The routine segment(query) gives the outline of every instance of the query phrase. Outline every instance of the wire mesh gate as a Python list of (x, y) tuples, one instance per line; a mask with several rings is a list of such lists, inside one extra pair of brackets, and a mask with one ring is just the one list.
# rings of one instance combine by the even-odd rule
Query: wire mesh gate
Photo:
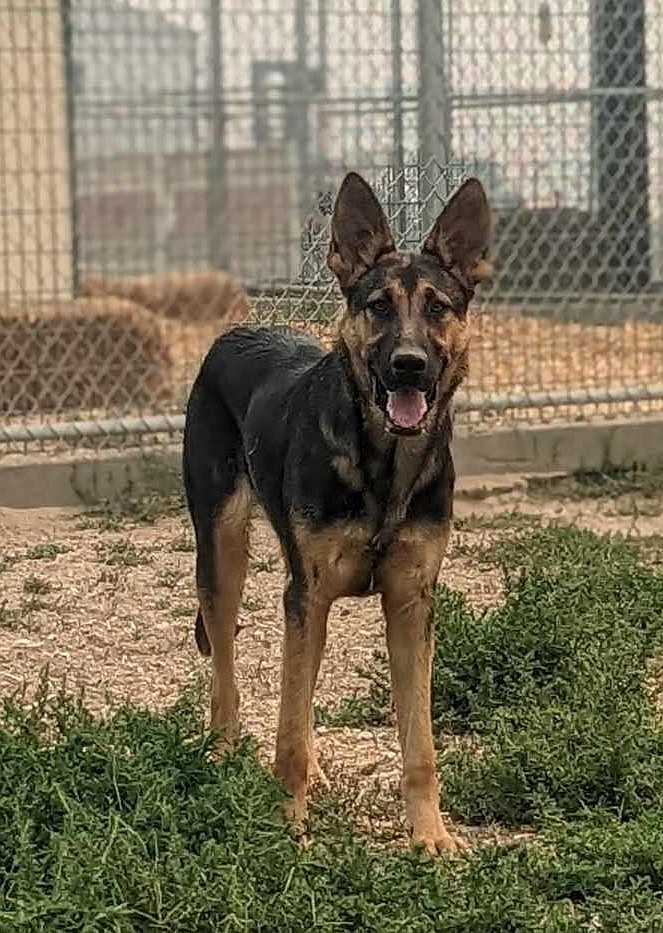
[(469, 173), (483, 178), (495, 211), (496, 275), (479, 300), (472, 375), (459, 404), (470, 422), (486, 426), (505, 419), (569, 419), (656, 410), (663, 406), (663, 257), (661, 176), (663, 164), (663, 0), (561, 0), (523, 5), (515, 0), (313, 0), (134, 0), (47, 0), (39, 5), (14, 1), (0, 8), (0, 253), (0, 441), (86, 439), (90, 444), (115, 443), (119, 435), (177, 429), (189, 381), (215, 332), (247, 313), (262, 321), (291, 321), (328, 336), (337, 301), (324, 261), (333, 194), (345, 170), (358, 168), (373, 181), (403, 246), (416, 246), (452, 189)]

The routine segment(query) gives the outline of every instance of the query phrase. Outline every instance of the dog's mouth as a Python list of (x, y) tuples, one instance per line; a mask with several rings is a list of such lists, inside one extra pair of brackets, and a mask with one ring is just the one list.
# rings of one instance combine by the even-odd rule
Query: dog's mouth
[(423, 428), (426, 418), (432, 407), (435, 399), (436, 389), (434, 385), (428, 392), (409, 386), (405, 386), (389, 390), (385, 388), (380, 379), (374, 376), (374, 398), (377, 405), (383, 412), (386, 418), (388, 427), (392, 433), (407, 434), (419, 434)]

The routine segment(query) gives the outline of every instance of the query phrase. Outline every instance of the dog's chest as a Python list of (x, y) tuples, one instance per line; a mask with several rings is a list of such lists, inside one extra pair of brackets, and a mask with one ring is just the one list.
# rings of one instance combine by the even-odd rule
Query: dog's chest
[[(395, 533), (406, 521), (407, 509), (411, 495), (422, 475), (423, 462), (409, 451), (404, 454), (396, 448), (391, 459), (389, 474), (376, 472), (374, 476), (369, 475), (364, 479), (361, 491), (362, 507), (359, 514), (337, 514), (334, 521), (314, 531), (302, 523), (297, 530), (298, 546), (310, 586), (332, 600), (340, 596), (363, 595), (373, 591), (375, 574)], [(359, 478), (346, 461), (339, 461), (339, 474), (358, 486)]]
[(372, 543), (373, 535), (372, 528), (362, 519), (337, 522), (320, 530), (312, 531), (304, 526), (297, 528), (297, 541), (309, 588), (327, 599), (332, 600), (342, 596), (363, 595), (371, 590), (375, 566), (375, 553)]

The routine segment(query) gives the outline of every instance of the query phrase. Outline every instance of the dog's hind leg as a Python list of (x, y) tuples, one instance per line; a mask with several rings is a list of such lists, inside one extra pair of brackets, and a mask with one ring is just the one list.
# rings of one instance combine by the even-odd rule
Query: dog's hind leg
[(251, 506), (250, 486), (246, 477), (241, 433), (229, 409), (218, 394), (208, 392), (199, 378), (194, 386), (188, 403), (184, 437), (183, 470), (187, 501), (196, 534), (196, 579), (199, 607), (195, 631), (196, 641), (202, 654), (212, 657), (213, 669), (211, 705), (211, 724), (229, 743), (235, 740), (238, 730), (238, 694), (235, 677), (234, 644), (238, 612), (248, 561), (248, 530)]
[(235, 640), (238, 612), (248, 565), (248, 534), (251, 505), (251, 498), (247, 481), (241, 478), (235, 489), (220, 505), (215, 514), (202, 517), (196, 522), (197, 538), (197, 582), (200, 613), (196, 626), (196, 638), (204, 653), (211, 653), (213, 666), (211, 705), (211, 723), (226, 743), (231, 744), (237, 738), (239, 698), (235, 675)]
[(285, 593), (285, 632), (284, 636), (281, 687), (281, 700), (277, 738), (275, 769), (291, 798), (287, 807), (287, 814), (297, 829), (301, 829), (306, 816), (306, 794), (311, 778), (321, 775), (313, 746), (312, 700), (326, 636), (326, 626), (331, 601), (314, 592), (307, 594), (291, 581)]

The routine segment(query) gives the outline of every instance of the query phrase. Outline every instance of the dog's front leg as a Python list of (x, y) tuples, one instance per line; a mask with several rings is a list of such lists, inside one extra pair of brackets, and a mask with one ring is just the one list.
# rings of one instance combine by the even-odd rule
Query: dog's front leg
[(283, 647), (280, 712), (277, 736), (275, 770), (281, 779), (290, 798), (287, 805), (287, 814), (298, 831), (302, 830), (307, 811), (306, 796), (309, 782), (318, 772), (313, 741), (312, 700), (325, 642), (327, 619), (330, 603), (314, 593), (305, 593), (291, 582), (287, 588), (284, 601), (285, 609), (285, 629)]
[(381, 571), (382, 602), (387, 624), (387, 639), (393, 690), (403, 762), (402, 788), (407, 818), (412, 830), (412, 840), (415, 845), (422, 845), (432, 854), (443, 850), (454, 851), (460, 845), (444, 826), (439, 807), (439, 792), (431, 720), (431, 687), (434, 629), (432, 590), (438, 574), (447, 532), (446, 526), (441, 534), (439, 527), (434, 535), (402, 534), (393, 542)]

